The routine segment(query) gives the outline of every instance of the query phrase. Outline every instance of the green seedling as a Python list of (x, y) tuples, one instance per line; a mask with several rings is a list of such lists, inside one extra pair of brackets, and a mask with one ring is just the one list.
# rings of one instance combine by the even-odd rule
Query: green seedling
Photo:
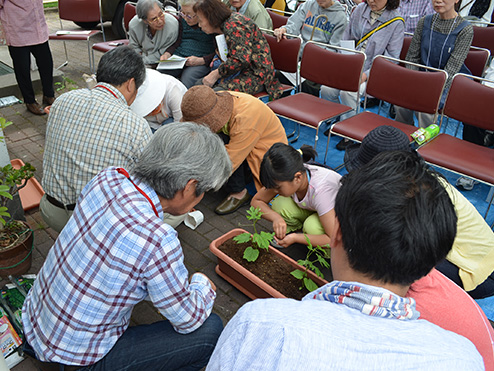
[(316, 290), (318, 287), (316, 283), (308, 277), (307, 271), (310, 270), (314, 272), (318, 276), (324, 279), (324, 275), (320, 270), (314, 263), (319, 262), (323, 267), (328, 268), (331, 266), (325, 258), (328, 257), (327, 250), (319, 246), (313, 247), (310, 241), (307, 236), (305, 236), (307, 243), (308, 252), (305, 259), (303, 261), (302, 259), (297, 261), (301, 266), (306, 267), (304, 271), (297, 269), (291, 272), (292, 276), (302, 281), (303, 285), (298, 289), (302, 289), (304, 285), (309, 292)]
[(66, 88), (69, 90), (74, 90), (78, 88), (76, 82), (73, 80), (65, 76), (62, 76), (62, 81), (60, 82), (56, 82), (54, 83), (56, 92), (60, 92), (62, 90)]
[(244, 251), (243, 258), (248, 261), (252, 262), (256, 261), (259, 255), (261, 249), (269, 250), (269, 245), (274, 237), (274, 233), (269, 233), (262, 231), (258, 234), (256, 228), (256, 223), (260, 220), (263, 214), (259, 208), (255, 208), (251, 206), (249, 210), (247, 210), (247, 219), (252, 222), (252, 225), (254, 230), (253, 234), (246, 232), (236, 236), (232, 239), (238, 244), (243, 243), (247, 243), (252, 242), (251, 246), (248, 246)]

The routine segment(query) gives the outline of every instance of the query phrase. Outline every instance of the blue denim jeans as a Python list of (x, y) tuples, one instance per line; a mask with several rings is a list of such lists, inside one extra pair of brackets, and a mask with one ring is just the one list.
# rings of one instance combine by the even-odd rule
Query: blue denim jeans
[[(184, 335), (175, 332), (168, 320), (161, 321), (148, 325), (142, 325), (130, 327), (126, 330), (106, 356), (96, 363), (90, 366), (80, 368), (80, 370), (96, 371), (105, 370), (117, 370), (121, 371), (140, 370), (150, 371), (169, 370), (199, 370), (206, 366), (213, 351), (223, 328), (222, 320), (215, 314), (211, 314), (199, 329), (189, 334)], [(60, 370), (64, 369), (62, 364)]]

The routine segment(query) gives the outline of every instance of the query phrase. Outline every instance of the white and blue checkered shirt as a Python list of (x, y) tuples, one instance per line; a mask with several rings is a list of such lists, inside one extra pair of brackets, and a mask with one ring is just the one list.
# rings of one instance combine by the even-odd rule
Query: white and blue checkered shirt
[(83, 188), (98, 172), (110, 166), (119, 166), (128, 168), (133, 165), (151, 137), (151, 132), (148, 124), (145, 119), (138, 116), (130, 109), (124, 97), (116, 88), (109, 84), (101, 83), (99, 87), (92, 89), (81, 89), (68, 92), (57, 98), (51, 109), (47, 124), (45, 150), (43, 160), (43, 171), (42, 186), (46, 193), (66, 205), (75, 203)]
[[(117, 172), (116, 168), (110, 168), (101, 172), (84, 188), (71, 218), (51, 249), (24, 304), (22, 317), (26, 339), (35, 351), (40, 360), (65, 364), (86, 365), (93, 364), (106, 355), (129, 325), (132, 308), (147, 297), (162, 315), (168, 319), (178, 333), (187, 334), (199, 328), (211, 312), (216, 295), (205, 276), (195, 273), (188, 283), (189, 275), (183, 261), (183, 252), (175, 230), (162, 221), (163, 211), (157, 195), (151, 187), (135, 178), (131, 178), (152, 201), (147, 200), (125, 176)], [(151, 203), (155, 206), (158, 216), (154, 212)]]

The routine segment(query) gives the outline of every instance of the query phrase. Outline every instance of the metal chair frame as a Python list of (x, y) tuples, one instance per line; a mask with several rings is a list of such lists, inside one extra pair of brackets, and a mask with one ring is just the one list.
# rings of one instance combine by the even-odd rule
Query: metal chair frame
[[(102, 9), (101, 0), (98, 0), (99, 14), (99, 23), (102, 31), (91, 31), (86, 35), (75, 34), (75, 31), (71, 36), (70, 31), (72, 30), (65, 30), (70, 33), (65, 35), (51, 34), (49, 37), (50, 40), (55, 41), (63, 41), (65, 56), (65, 61), (61, 65), (56, 68), (58, 70), (67, 65), (68, 65), (69, 61), (68, 53), (66, 45), (66, 41), (86, 41), (87, 45), (89, 65), (90, 71), (93, 72), (94, 67), (92, 63), (91, 54), (91, 49), (90, 42), (91, 38), (100, 33), (102, 33), (104, 42), (106, 38), (104, 31), (102, 13)], [(64, 16), (66, 15), (60, 16), (60, 0), (59, 1), (58, 7), (59, 11), (59, 18), (61, 31), (65, 31), (63, 27), (62, 19), (69, 21), (72, 20)]]

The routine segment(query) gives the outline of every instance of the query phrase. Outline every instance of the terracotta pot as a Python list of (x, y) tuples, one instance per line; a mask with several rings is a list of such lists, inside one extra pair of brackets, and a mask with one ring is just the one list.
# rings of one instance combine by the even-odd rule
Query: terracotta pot
[[(32, 261), (33, 239), (33, 234), (32, 230), (28, 230), (28, 237), (20, 244), (4, 249), (0, 250), (0, 275), (2, 278), (6, 278), (10, 275), (14, 276), (24, 274), (30, 269)], [(22, 222), (29, 229), (30, 229), (29, 224)], [(11, 268), (3, 269), (6, 267), (13, 267)]]
[[(234, 229), (223, 235), (211, 242), (210, 247), (211, 252), (218, 257), (218, 264), (215, 269), (216, 273), (227, 281), (251, 299), (264, 298), (287, 298), (277, 290), (263, 281), (217, 248), (226, 241), (246, 231), (242, 229)], [(290, 264), (296, 269), (304, 270), (306, 269), (297, 263), (297, 262), (275, 248), (271, 247), (268, 252), (276, 255)], [(322, 279), (310, 270), (307, 275), (319, 286), (325, 285), (328, 281)]]

